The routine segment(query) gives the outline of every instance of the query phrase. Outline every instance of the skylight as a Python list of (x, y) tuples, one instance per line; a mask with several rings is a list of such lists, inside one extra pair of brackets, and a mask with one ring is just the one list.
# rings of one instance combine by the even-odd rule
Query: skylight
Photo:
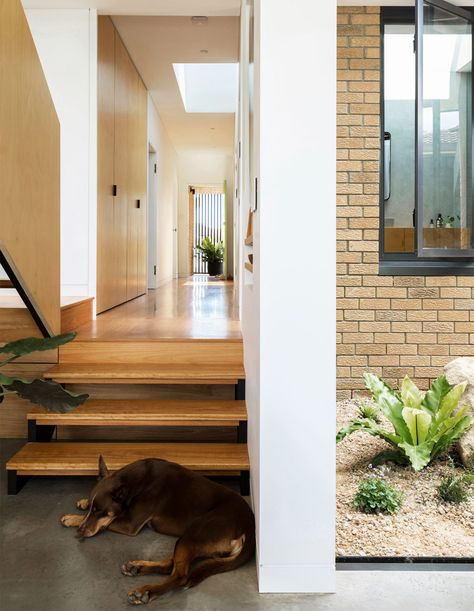
[(236, 113), (238, 86), (238, 63), (208, 63), (202, 64), (188, 63), (186, 64), (173, 64), (174, 70), (183, 102), (186, 112), (195, 113)]

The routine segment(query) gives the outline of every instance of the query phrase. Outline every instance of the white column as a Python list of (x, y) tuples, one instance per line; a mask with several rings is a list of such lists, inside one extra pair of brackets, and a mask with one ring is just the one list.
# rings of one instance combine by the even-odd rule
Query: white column
[(255, 0), (256, 59), (255, 64), (255, 149), (258, 159), (253, 169), (259, 180), (258, 208), (254, 225), (254, 284), (243, 293), (243, 326), (247, 368), (250, 427), (249, 442), (253, 477), (252, 488), (257, 518), (259, 586), (261, 592), (332, 592), (335, 588), (335, 327), (336, 179), (335, 175), (336, 61), (336, 1), (292, 0)]

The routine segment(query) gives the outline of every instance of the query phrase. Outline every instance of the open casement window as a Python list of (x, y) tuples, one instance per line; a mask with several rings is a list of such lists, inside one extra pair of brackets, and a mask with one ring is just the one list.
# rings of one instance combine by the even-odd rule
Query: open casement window
[(474, 269), (473, 158), (473, 104), (472, 57), (473, 53), (472, 12), (439, 0), (417, 0), (416, 7), (382, 8), (383, 87), (382, 126), (383, 130), (381, 204), (381, 242), (380, 273), (427, 275), (450, 274), (472, 274)]
[(416, 60), (417, 72), (416, 111), (416, 179), (417, 255), (423, 257), (463, 258), (474, 256), (473, 207), (473, 166), (472, 53), (473, 45), (471, 13), (440, 0), (418, 0), (416, 8)]

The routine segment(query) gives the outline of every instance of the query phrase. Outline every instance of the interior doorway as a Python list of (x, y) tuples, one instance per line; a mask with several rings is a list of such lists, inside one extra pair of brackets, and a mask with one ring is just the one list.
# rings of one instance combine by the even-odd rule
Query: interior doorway
[(195, 187), (191, 186), (189, 189), (189, 225), (190, 233), (189, 237), (190, 259), (190, 267), (192, 274), (205, 274), (208, 272), (207, 263), (203, 258), (203, 254), (195, 248), (200, 245), (205, 238), (209, 238), (212, 243), (216, 244), (220, 242), (224, 245), (224, 250), (226, 245), (226, 211), (225, 190), (221, 187), (204, 186), (200, 187)]
[(149, 145), (148, 166), (148, 221), (147, 225), (148, 231), (148, 252), (147, 275), (148, 289), (156, 289), (157, 268), (156, 266), (157, 250), (157, 208), (158, 204), (157, 199), (157, 154), (151, 144)]

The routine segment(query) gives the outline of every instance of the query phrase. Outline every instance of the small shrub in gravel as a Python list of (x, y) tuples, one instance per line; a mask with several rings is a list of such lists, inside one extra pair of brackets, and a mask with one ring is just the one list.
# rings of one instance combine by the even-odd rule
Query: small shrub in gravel
[(382, 513), (388, 513), (392, 514), (396, 513), (400, 510), (402, 503), (402, 492), (389, 484), (385, 480), (374, 477), (370, 477), (363, 480), (359, 483), (358, 491), (355, 496), (353, 504), (355, 508), (365, 513), (371, 513), (375, 514)]
[(369, 404), (365, 404), (360, 407), (360, 414), (361, 418), (365, 418), (370, 419), (377, 423), (380, 423), (380, 413), (378, 408)]
[(472, 493), (469, 487), (474, 481), (474, 475), (468, 473), (457, 475), (454, 473), (450, 473), (444, 476), (437, 488), (439, 497), (443, 502), (448, 503), (460, 504), (467, 501)]

